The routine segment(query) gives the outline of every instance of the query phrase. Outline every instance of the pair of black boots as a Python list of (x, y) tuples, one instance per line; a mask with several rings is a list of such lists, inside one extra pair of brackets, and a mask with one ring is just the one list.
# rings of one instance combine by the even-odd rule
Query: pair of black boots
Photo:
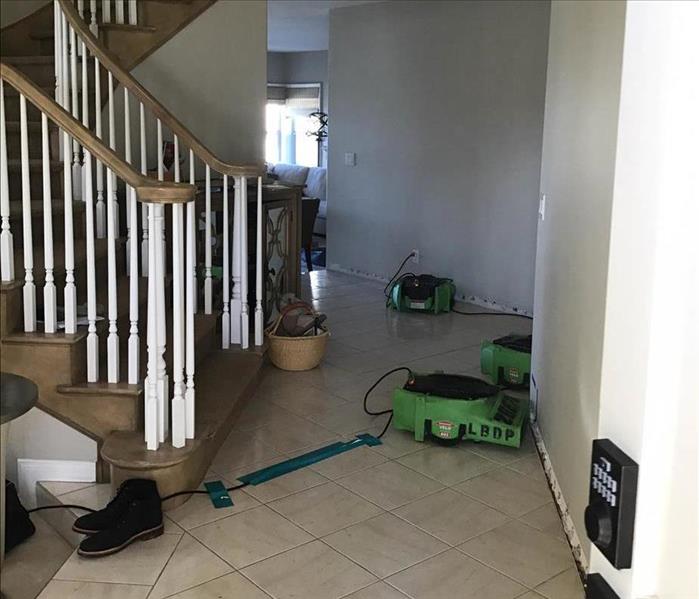
[(85, 557), (101, 557), (117, 553), (136, 540), (145, 540), (157, 537), (163, 534), (163, 525), (161, 501), (155, 481), (143, 479), (129, 479), (122, 484), (114, 498), (101, 510), (78, 517), (73, 526), (74, 531), (89, 536), (80, 543), (78, 554)]

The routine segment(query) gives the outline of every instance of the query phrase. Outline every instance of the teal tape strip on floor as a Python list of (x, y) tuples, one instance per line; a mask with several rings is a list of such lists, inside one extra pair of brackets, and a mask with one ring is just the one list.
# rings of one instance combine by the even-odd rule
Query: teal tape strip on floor
[(245, 475), (237, 478), (240, 482), (252, 485), (256, 485), (305, 467), (361, 446), (373, 446), (381, 444), (381, 440), (369, 434), (361, 434), (351, 441), (345, 442), (337, 442), (321, 448)]
[(213, 481), (204, 483), (205, 487), (209, 494), (213, 505), (217, 508), (233, 507), (233, 502), (226, 488), (220, 480), (218, 481)]

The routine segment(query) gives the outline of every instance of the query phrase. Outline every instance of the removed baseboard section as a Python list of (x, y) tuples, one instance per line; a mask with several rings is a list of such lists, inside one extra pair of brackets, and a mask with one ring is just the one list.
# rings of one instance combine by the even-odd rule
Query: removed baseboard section
[(83, 482), (96, 482), (96, 466), (94, 461), (79, 461), (32, 459), (19, 458), (17, 462), (18, 484), (18, 493), (24, 506), (28, 508), (36, 507), (37, 503), (36, 492), (36, 483), (40, 481)]
[[(460, 294), (457, 292), (454, 299), (469, 303), (491, 310), (516, 315), (520, 315), (532, 317), (532, 312), (517, 306), (506, 306), (492, 300), (482, 298), (472, 295)], [(344, 267), (336, 263), (326, 265), (327, 270), (356, 276), (367, 279), (384, 283), (388, 283), (389, 279), (386, 276), (374, 273), (370, 273), (356, 269)]]
[(589, 565), (583, 550), (582, 545), (564, 497), (553, 468), (549, 455), (547, 451), (539, 428), (536, 422), (530, 423), (538, 453), (554, 499), (555, 504), (562, 522), (563, 528), (575, 560), (578, 571), (583, 579), (588, 571)]

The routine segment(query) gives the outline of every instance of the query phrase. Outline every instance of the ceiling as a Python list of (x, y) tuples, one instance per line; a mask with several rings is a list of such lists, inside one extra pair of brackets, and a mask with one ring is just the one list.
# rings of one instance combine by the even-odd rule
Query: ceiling
[(273, 51), (294, 51), (327, 50), (329, 35), (329, 13), (331, 9), (375, 2), (380, 0), (268, 0), (268, 50)]

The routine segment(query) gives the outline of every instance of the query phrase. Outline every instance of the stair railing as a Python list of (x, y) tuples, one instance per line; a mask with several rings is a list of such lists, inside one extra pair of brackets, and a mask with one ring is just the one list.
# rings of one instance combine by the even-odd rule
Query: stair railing
[[(261, 177), (263, 165), (232, 165), (218, 158), (166, 108), (120, 65), (119, 60), (96, 37), (71, 0), (54, 0), (59, 40), (56, 45), (57, 59), (62, 65), (56, 69), (57, 88), (62, 90), (63, 106), (79, 119), (81, 109), (74, 91), (82, 84), (82, 122), (90, 122), (89, 107), (85, 99), (90, 91), (84, 62), (93, 60), (95, 93), (93, 113), (97, 138), (102, 138), (102, 90), (106, 80), (109, 146), (131, 162), (130, 135), (131, 127), (129, 103), (132, 96), (138, 104), (141, 173), (148, 174), (148, 161), (154, 152), (158, 179), (164, 180), (163, 155), (164, 130), (170, 133), (174, 146), (173, 181), (181, 181), (179, 154), (181, 148), (187, 157), (190, 184), (196, 184), (195, 174), (203, 165), (204, 179), (204, 206), (202, 212), (193, 204), (188, 206), (186, 228), (196, 231), (199, 217), (203, 214), (204, 243), (203, 288), (204, 314), (212, 314), (214, 298), (212, 254), (212, 233), (216, 224), (212, 207), (212, 173), (222, 178), (223, 213), (222, 314), (222, 348), (227, 349), (233, 344), (247, 350), (250, 345), (248, 291), (248, 179), (257, 177), (257, 219), (262, 219)], [(264, 317), (262, 303), (262, 222), (256, 222), (256, 274), (254, 320), (254, 344), (262, 347)], [(102, 205), (114, 205), (113, 214), (118, 215), (118, 201), (112, 185), (105, 200), (101, 173), (102, 165), (98, 161), (96, 181), (97, 191), (96, 207), (98, 236), (104, 229), (105, 210)], [(196, 233), (186, 249), (187, 281), (193, 288), (193, 309), (187, 309), (187, 315), (198, 312), (199, 283), (197, 272)], [(124, 106), (124, 148), (117, 148), (113, 89), (116, 84), (123, 88)], [(132, 215), (133, 201), (126, 204), (127, 252), (138, 251), (132, 240), (138, 236), (138, 224)], [(150, 240), (147, 226), (142, 226), (141, 253), (141, 275), (148, 276)], [(232, 246), (229, 251), (229, 179), (233, 180), (233, 214)], [(148, 119), (155, 122), (156, 136), (155, 153), (147, 141)], [(78, 197), (83, 195), (76, 176), (73, 180), (73, 191)], [(82, 77), (76, 77), (78, 56), (83, 61)], [(73, 166), (79, 153), (73, 152)]]
[[(138, 172), (63, 108), (16, 69), (0, 62), (0, 249), (1, 278), (4, 283), (14, 281), (16, 260), (10, 217), (12, 198), (21, 197), (22, 225), (24, 333), (38, 333), (36, 283), (43, 275), (34, 271), (33, 195), (41, 195), (42, 206), (44, 262), (43, 285), (43, 333), (51, 335), (62, 325), (67, 337), (78, 334), (77, 298), (86, 300), (88, 382), (99, 381), (100, 362), (97, 293), (106, 278), (96, 270), (96, 244), (104, 246), (105, 240), (98, 240), (94, 226), (93, 164), (103, 164), (110, 198), (119, 181), (124, 185), (131, 205), (132, 226), (136, 217), (136, 202), (140, 202), (146, 211), (149, 236), (147, 320), (147, 376), (145, 380), (145, 443), (153, 451), (166, 439), (171, 424), (172, 446), (183, 447), (186, 439), (194, 438), (194, 336), (192, 312), (183, 306), (186, 286), (188, 307), (192, 304), (191, 284), (185, 284), (183, 208), (194, 204), (195, 189), (192, 185), (154, 180)], [(108, 303), (107, 369), (109, 382), (119, 379), (119, 342), (117, 326), (117, 241), (112, 203), (108, 202), (106, 247)], [(72, 195), (72, 149), (77, 144), (83, 151), (85, 230), (85, 262), (78, 265), (85, 270), (85, 283), (76, 273), (75, 249), (77, 236), (74, 221), (75, 204)], [(63, 192), (64, 232), (64, 318), (58, 319), (55, 263), (55, 251), (52, 192)], [(8, 160), (6, 91), (13, 89), (19, 96), (20, 160)], [(130, 266), (130, 329), (129, 348), (138, 351), (140, 318), (138, 312), (139, 278), (136, 274), (136, 251), (132, 251)], [(172, 310), (166, 301), (164, 247), (161, 241), (165, 225), (165, 211), (169, 204), (172, 208)], [(52, 178), (52, 163), (49, 148), (49, 121), (57, 126), (63, 149), (63, 180)], [(41, 158), (30, 158), (28, 131), (28, 110), (39, 111), (41, 123)], [(173, 396), (170, 402), (167, 367), (164, 356), (168, 311), (173, 319)], [(187, 248), (193, 245), (193, 231), (190, 227), (186, 233)], [(41, 186), (31, 186), (31, 180), (41, 176)], [(185, 389), (183, 369), (188, 376)], [(136, 369), (136, 383), (142, 381)], [(191, 270), (190, 253), (187, 268)]]

